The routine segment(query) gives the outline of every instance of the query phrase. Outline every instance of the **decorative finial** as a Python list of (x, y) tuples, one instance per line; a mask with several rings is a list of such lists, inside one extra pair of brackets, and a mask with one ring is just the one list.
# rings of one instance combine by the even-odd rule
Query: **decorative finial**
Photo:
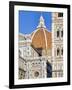
[(41, 28), (40, 27), (46, 28), (44, 21), (44, 19), (42, 15), (42, 11), (41, 14), (39, 24), (37, 28)]

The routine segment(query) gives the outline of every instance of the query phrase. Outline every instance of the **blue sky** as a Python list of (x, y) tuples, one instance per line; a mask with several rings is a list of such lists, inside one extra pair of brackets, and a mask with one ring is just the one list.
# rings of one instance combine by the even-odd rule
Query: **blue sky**
[(51, 31), (52, 17), (52, 13), (50, 12), (45, 12), (31, 11), (26, 11), (22, 10), (24, 11), (20, 10), (19, 13), (19, 32), (25, 34), (29, 34), (35, 30), (36, 30), (37, 27), (39, 23), (39, 20), (42, 12), (43, 19), (44, 17), (46, 28), (47, 26), (48, 31)]

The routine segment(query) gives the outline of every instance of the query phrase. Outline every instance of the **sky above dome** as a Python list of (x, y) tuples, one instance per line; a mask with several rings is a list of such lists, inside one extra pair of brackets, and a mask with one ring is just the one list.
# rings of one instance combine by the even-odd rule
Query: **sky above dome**
[(46, 12), (32, 11), (26, 11), (22, 10), (24, 11), (20, 10), (19, 13), (19, 32), (25, 34), (30, 34), (31, 33), (35, 30), (36, 30), (37, 27), (39, 23), (40, 17), (42, 15), (44, 19), (47, 30), (51, 32), (52, 20), (52, 13), (50, 12)]

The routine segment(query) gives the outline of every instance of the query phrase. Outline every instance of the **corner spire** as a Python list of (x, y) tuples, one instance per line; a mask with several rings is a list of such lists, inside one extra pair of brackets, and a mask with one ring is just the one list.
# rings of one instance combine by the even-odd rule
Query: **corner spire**
[(42, 15), (42, 11), (41, 13), (40, 20), (39, 21), (39, 25), (36, 27), (39, 28), (41, 27), (46, 28), (43, 16)]

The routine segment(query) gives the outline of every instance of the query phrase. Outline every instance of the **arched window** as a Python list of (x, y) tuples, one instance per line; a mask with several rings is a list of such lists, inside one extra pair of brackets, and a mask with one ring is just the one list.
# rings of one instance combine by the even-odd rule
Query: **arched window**
[(61, 32), (61, 37), (63, 37), (63, 29)]
[(57, 37), (59, 37), (59, 29), (57, 32)]
[(63, 47), (61, 50), (61, 55), (63, 55)]
[(19, 49), (19, 56), (21, 56), (21, 51)]
[(61, 49), (57, 48), (57, 56), (61, 55), (60, 54), (60, 50)]
[(63, 17), (63, 13), (58, 13), (58, 17)]

